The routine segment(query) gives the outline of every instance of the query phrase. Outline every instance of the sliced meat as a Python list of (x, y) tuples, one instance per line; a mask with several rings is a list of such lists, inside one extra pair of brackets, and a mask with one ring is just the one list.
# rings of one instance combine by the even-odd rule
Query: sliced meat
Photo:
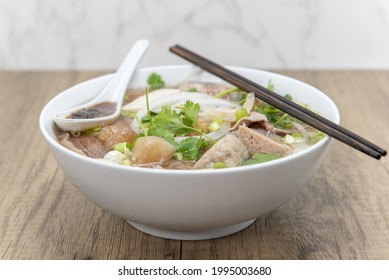
[(69, 133), (63, 133), (59, 135), (58, 134), (58, 139), (60, 144), (66, 148), (72, 151), (85, 156), (87, 155), (80, 149), (79, 149), (76, 147), (74, 145), (69, 139), (70, 135)]
[(212, 168), (213, 164), (217, 162), (222, 162), (228, 167), (234, 167), (238, 165), (245, 159), (248, 157), (248, 152), (246, 148), (240, 140), (235, 136), (231, 134), (227, 134), (222, 138), (207, 151), (197, 162), (194, 166), (195, 169), (205, 169)]
[(238, 129), (240, 127), (238, 126), (244, 125), (249, 126), (253, 123), (267, 123), (268, 121), (267, 117), (264, 115), (258, 112), (249, 112), (251, 113), (247, 116), (242, 118), (237, 122), (235, 124), (230, 130), (230, 131), (234, 131)]
[(76, 137), (73, 136), (68, 133), (63, 134), (59, 135), (59, 143), (65, 147), (77, 153), (93, 158), (101, 158), (109, 151), (101, 141), (95, 136), (91, 136), (83, 135)]
[(229, 130), (232, 131), (238, 130), (239, 126), (243, 125), (249, 127), (262, 128), (266, 130), (277, 134), (283, 136), (292, 132), (287, 130), (281, 129), (275, 127), (270, 123), (268, 121), (267, 117), (261, 113), (252, 111), (248, 116), (241, 118), (237, 123), (236, 121), (235, 125)]
[(270, 154), (277, 154), (285, 156), (292, 152), (292, 148), (286, 144), (280, 143), (261, 133), (253, 129), (249, 128), (245, 126), (239, 126), (238, 133), (239, 138), (246, 147), (250, 155), (261, 153)]
[[(287, 130), (274, 127), (274, 125), (268, 122), (264, 122), (263, 125), (264, 129), (271, 132), (281, 136), (285, 136), (286, 134), (290, 134), (294, 132), (290, 130)], [(255, 124), (254, 126), (251, 127), (255, 127)]]

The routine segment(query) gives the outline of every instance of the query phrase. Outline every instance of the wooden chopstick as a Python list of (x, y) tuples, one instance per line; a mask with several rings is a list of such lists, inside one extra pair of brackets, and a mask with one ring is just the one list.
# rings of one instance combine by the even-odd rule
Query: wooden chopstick
[(379, 159), (387, 154), (386, 150), (352, 132), (309, 110), (266, 88), (228, 69), (197, 54), (179, 45), (176, 45), (170, 48), (170, 51), (187, 60), (210, 73), (224, 80), (246, 92), (254, 92), (257, 98), (287, 113), (338, 140), (374, 158)]

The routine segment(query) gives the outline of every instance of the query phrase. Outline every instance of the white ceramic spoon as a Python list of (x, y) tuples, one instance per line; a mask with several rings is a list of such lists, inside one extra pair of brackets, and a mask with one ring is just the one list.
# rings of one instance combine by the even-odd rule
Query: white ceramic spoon
[[(138, 63), (147, 49), (149, 44), (148, 40), (139, 40), (134, 45), (129, 52), (119, 68), (102, 92), (97, 95), (94, 99), (86, 103), (56, 114), (53, 119), (59, 128), (65, 131), (80, 131), (85, 130), (114, 122), (120, 115), (123, 99), (129, 82)], [(110, 115), (102, 117), (79, 119), (70, 118), (71, 114), (83, 109), (87, 109), (105, 102), (112, 102), (116, 103), (116, 111)]]

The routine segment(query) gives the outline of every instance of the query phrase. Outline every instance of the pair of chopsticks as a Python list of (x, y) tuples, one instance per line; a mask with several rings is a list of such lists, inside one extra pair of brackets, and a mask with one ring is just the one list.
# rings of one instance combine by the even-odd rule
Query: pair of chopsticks
[(170, 51), (194, 64), (212, 74), (247, 92), (254, 92), (255, 96), (261, 100), (279, 109), (304, 122), (334, 138), (372, 157), (378, 159), (387, 154), (386, 150), (352, 132), (309, 110), (262, 86), (232, 71), (193, 52), (179, 45), (176, 45), (170, 48)]

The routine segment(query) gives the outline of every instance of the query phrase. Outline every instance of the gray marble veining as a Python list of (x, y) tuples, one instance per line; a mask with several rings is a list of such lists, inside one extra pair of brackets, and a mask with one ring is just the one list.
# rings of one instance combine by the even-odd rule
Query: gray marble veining
[(0, 69), (113, 69), (117, 67), (130, 47), (137, 39), (145, 38), (150, 40), (151, 46), (141, 65), (146, 66), (159, 64), (186, 63), (168, 51), (169, 46), (178, 43), (226, 65), (238, 65), (263, 68), (309, 69), (314, 68), (389, 68), (389, 1), (383, 0), (244, 0), (201, 0), (193, 1), (171, 0), (63, 0), (59, 1), (41, 0), (0, 0)]

